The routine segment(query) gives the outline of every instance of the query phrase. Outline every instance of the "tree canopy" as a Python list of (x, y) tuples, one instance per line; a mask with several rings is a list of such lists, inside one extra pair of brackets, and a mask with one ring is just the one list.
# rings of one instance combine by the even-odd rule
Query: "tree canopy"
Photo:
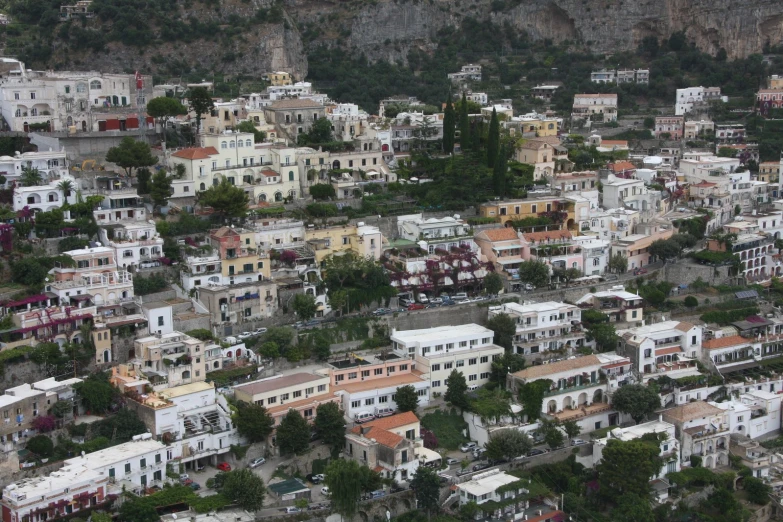
[(661, 400), (659, 395), (653, 388), (640, 384), (629, 384), (618, 389), (612, 396), (612, 402), (615, 409), (620, 412), (629, 414), (634, 420), (638, 424), (651, 413), (657, 409), (661, 408)]
[(343, 414), (337, 403), (326, 403), (318, 406), (316, 410), (316, 416), (314, 425), (316, 433), (320, 436), (321, 440), (334, 451), (343, 447), (345, 443), (345, 430), (346, 426)]
[(163, 130), (166, 119), (187, 113), (187, 108), (177, 99), (163, 96), (154, 98), (147, 103), (146, 110), (148, 115), (158, 120), (159, 124)]
[(311, 431), (307, 422), (297, 410), (290, 409), (284, 417), (277, 429), (276, 436), (277, 445), (282, 455), (289, 455), (301, 453), (309, 447), (310, 435)]
[(325, 483), (329, 488), (331, 505), (333, 509), (342, 515), (345, 519), (350, 520), (356, 513), (363, 486), (363, 473), (360, 464), (354, 460), (334, 459), (327, 467), (325, 475)]
[(233, 470), (227, 473), (224, 478), (220, 493), (227, 498), (240, 506), (244, 509), (250, 511), (257, 511), (263, 507), (263, 502), (266, 491), (263, 480), (250, 469), (246, 468), (245, 469)]
[(254, 136), (254, 143), (263, 143), (266, 139), (266, 133), (256, 128), (253, 122), (249, 120), (241, 121), (237, 126), (237, 131), (252, 133)]
[(397, 409), (401, 413), (409, 411), (416, 413), (418, 405), (418, 398), (416, 390), (413, 385), (407, 385), (397, 388), (394, 401), (397, 405)]
[(118, 146), (112, 147), (108, 150), (105, 160), (108, 162), (114, 163), (125, 171), (126, 175), (131, 178), (135, 169), (154, 166), (157, 162), (157, 158), (151, 153), (151, 148), (146, 142), (137, 140), (132, 137), (124, 137)]
[(418, 507), (426, 511), (428, 518), (433, 512), (438, 510), (438, 505), (440, 485), (440, 481), (435, 469), (422, 465), (417, 468), (411, 481), (411, 488), (415, 491)]
[(305, 294), (296, 294), (292, 303), (292, 307), (298, 318), (304, 321), (306, 321), (313, 318), (317, 311), (317, 306), (315, 297), (310, 294), (305, 293)]
[(603, 451), (601, 461), (597, 467), (601, 496), (613, 501), (627, 494), (635, 494), (642, 498), (648, 498), (650, 490), (650, 481), (652, 477), (661, 471), (660, 447), (655, 443), (638, 439), (627, 441), (610, 439)]
[(262, 442), (271, 434), (274, 425), (274, 421), (265, 407), (255, 404), (249, 404), (242, 402), (238, 402), (237, 407), (237, 411), (233, 419), (237, 427), (238, 432), (252, 443)]
[(205, 207), (210, 207), (224, 218), (242, 218), (247, 215), (248, 207), (248, 197), (246, 192), (239, 187), (234, 186), (226, 178), (222, 178), (219, 184), (210, 186), (206, 191), (200, 193), (198, 197), (199, 204)]
[(486, 445), (487, 455), (488, 459), (497, 460), (505, 459), (510, 460), (526, 454), (533, 448), (533, 442), (529, 436), (523, 432), (513, 428), (494, 432)]
[(506, 349), (507, 351), (513, 349), (513, 340), (516, 333), (516, 324), (513, 318), (507, 314), (503, 313), (500, 313), (487, 320), (486, 327), (494, 332), (494, 343)]
[(447, 387), (444, 398), (447, 402), (459, 408), (463, 411), (469, 407), (469, 401), (467, 395), (468, 388), (465, 376), (454, 368), (445, 382)]
[(210, 112), (214, 107), (214, 103), (211, 96), (205, 87), (196, 87), (191, 90), (188, 97), (189, 105), (189, 110), (196, 114), (197, 126), (197, 132), (201, 132), (201, 124), (202, 116)]
[(519, 273), (520, 282), (528, 283), (538, 288), (547, 286), (550, 279), (550, 269), (548, 265), (542, 261), (534, 260), (520, 262)]

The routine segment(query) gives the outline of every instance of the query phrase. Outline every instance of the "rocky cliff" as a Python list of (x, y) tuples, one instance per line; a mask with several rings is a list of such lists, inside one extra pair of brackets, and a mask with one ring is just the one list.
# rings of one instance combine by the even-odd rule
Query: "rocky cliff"
[[(219, 38), (204, 35), (191, 43), (156, 42), (143, 53), (113, 40), (98, 52), (72, 51), (68, 42), (55, 39), (52, 63), (86, 65), (106, 69), (166, 71), (161, 64), (179, 61), (184, 65), (200, 64), (204, 69), (251, 76), (273, 70), (289, 70), (301, 79), (307, 75), (307, 48), (316, 45), (340, 46), (365, 55), (372, 60), (404, 60), (412, 47), (434, 52), (439, 32), (445, 29), (458, 28), (466, 17), (492, 21), (502, 26), (507, 24), (535, 40), (572, 41), (601, 54), (635, 49), (644, 37), (666, 38), (676, 31), (682, 31), (703, 50), (714, 54), (723, 47), (730, 59), (761, 51), (765, 44), (777, 45), (783, 42), (783, 3), (778, 0), (384, 0), (283, 0), (282, 4), (272, 4), (270, 0), (222, 0), (208, 4), (180, 4), (181, 20), (192, 17), (219, 23), (223, 31)], [(248, 22), (259, 9), (268, 10), (276, 5), (284, 10), (283, 21), (275, 23)], [(100, 30), (108, 23), (95, 18), (87, 26)], [(243, 20), (242, 26), (232, 27), (231, 18)], [(224, 36), (236, 29), (228, 39)]]

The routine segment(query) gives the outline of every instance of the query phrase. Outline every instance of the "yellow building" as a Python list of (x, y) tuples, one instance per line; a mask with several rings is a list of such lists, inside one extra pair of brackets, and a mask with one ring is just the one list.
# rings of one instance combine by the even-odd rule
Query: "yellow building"
[(578, 236), (578, 216), (586, 215), (589, 209), (589, 201), (580, 197), (544, 196), (539, 198), (502, 201), (493, 201), (482, 204), (479, 211), (481, 217), (487, 217), (498, 218), (500, 223), (504, 224), (510, 221), (533, 217), (541, 217), (541, 213), (556, 212), (563, 212), (561, 228), (566, 228)]
[(759, 164), (759, 171), (757, 179), (758, 181), (770, 183), (774, 183), (778, 181), (780, 173), (781, 163), (779, 162), (763, 162)]
[(356, 226), (330, 227), (305, 231), (305, 240), (315, 253), (315, 259), (318, 264), (322, 263), (326, 257), (337, 253), (351, 251), (361, 257), (371, 257), (375, 260), (379, 259), (383, 249), (383, 235), (377, 227), (370, 226), (360, 223)]
[(293, 80), (291, 74), (287, 72), (275, 72), (268, 75), (270, 82), (272, 86), (276, 86), (293, 85)]
[(519, 123), (520, 132), (524, 135), (528, 135), (532, 134), (537, 137), (557, 136), (559, 131), (558, 124), (558, 120), (554, 118), (539, 117), (535, 118), (531, 118), (521, 117)]
[(247, 229), (223, 227), (210, 234), (210, 241), (213, 247), (218, 250), (221, 260), (221, 270), (223, 281), (232, 284), (255, 281), (265, 280), (270, 278), (271, 271), (268, 257), (264, 252), (258, 253), (255, 241), (255, 232)]

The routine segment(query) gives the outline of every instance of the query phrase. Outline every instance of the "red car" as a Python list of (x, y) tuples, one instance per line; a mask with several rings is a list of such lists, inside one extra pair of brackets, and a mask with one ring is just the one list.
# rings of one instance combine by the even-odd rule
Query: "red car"
[(417, 303), (416, 303), (409, 305), (407, 309), (408, 311), (421, 310), (426, 308), (425, 305)]
[(227, 472), (231, 471), (231, 466), (226, 462), (222, 462), (217, 465), (217, 469), (221, 470), (222, 471)]

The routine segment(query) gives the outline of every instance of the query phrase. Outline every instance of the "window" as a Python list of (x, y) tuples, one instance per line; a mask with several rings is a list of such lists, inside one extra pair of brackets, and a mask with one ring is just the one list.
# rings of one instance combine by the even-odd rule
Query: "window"
[(145, 467), (146, 469), (146, 460), (147, 459), (144, 458), (140, 459), (140, 468), (144, 469)]
[(162, 317), (158, 317), (158, 326), (164, 326), (164, 317), (160, 316)]
[(318, 392), (325, 392), (326, 388), (326, 385), (324, 384), (318, 386)]
[(292, 395), (293, 395), (293, 398), (297, 398), (301, 397), (302, 393), (301, 390), (296, 390), (298, 391), (294, 391)]
[(345, 376), (344, 374), (339, 374), (335, 376), (335, 381), (339, 383), (340, 382), (344, 380)]
[(36, 99), (36, 92), (32, 91), (30, 93), (30, 99)]
[(130, 463), (126, 463), (124, 467), (125, 473), (126, 474), (130, 474), (131, 470), (131, 465)]
[(400, 371), (407, 371), (408, 369), (408, 365), (406, 364), (401, 364), (399, 368), (400, 368)]
[(378, 398), (378, 402), (381, 403), (387, 403), (388, 401), (388, 396), (381, 396), (379, 397)]
[(376, 368), (374, 371), (374, 375), (378, 376), (383, 374), (383, 369), (381, 368)]
[(394, 366), (389, 366), (387, 369), (388, 373), (394, 373), (396, 371), (396, 367)]
[(469, 376), (469, 381), (475, 381), (477, 380), (477, 376), (476, 374), (472, 374), (470, 375)]
[(692, 335), (691, 343), (692, 345), (696, 345), (697, 343), (697, 337), (695, 334), (693, 337)]
[(94, 80), (90, 82), (90, 89), (101, 89), (102, 87), (101, 82), (97, 80)]
[(480, 377), (482, 380), (489, 379), (490, 375), (490, 373), (489, 372), (485, 372), (480, 374)]
[(444, 370), (452, 369), (453, 367), (453, 362), (448, 362), (444, 363)]
[(361, 373), (362, 378), (369, 377), (370, 375), (370, 374), (369, 370), (363, 370)]
[(486, 363), (489, 362), (489, 357), (487, 356), (483, 356), (480, 358), (480, 362), (482, 363)]
[(308, 387), (307, 389), (306, 387), (305, 393), (308, 395), (312, 394), (314, 392), (314, 388), (312, 387)]
[(14, 98), (15, 100), (19, 100), (20, 98), (20, 94), (19, 92), (15, 92), (14, 94)]
[(436, 388), (441, 386), (441, 381), (439, 380), (435, 380), (437, 381), (432, 381), (432, 387)]
[(294, 181), (294, 173), (295, 172), (291, 171), (289, 173), (289, 181)]
[(351, 403), (351, 407), (354, 408), (359, 408), (361, 405), (361, 401), (357, 400), (358, 401), (352, 401)]
[(457, 361), (456, 362), (456, 366), (457, 368), (462, 367), (464, 367), (464, 360), (459, 360)]
[(471, 358), (468, 360), (468, 364), (471, 365), (476, 365), (477, 363), (477, 358)]
[(737, 422), (743, 422), (743, 416), (738, 416), (737, 418)]
[(421, 396), (425, 396), (427, 394), (427, 390), (425, 389), (420, 389), (418, 390), (417, 391), (417, 395), (421, 397)]
[(269, 404), (273, 404), (277, 402), (277, 397), (270, 397), (267, 399), (267, 403)]
[(433, 364), (431, 367), (431, 371), (433, 372), (441, 370), (440, 369), (440, 364)]
[(459, 344), (460, 347), (467, 347), (467, 341), (461, 341)]
[(373, 398), (369, 398), (365, 399), (365, 406), (369, 406), (374, 405), (375, 401), (375, 399)]
[(357, 377), (357, 372), (351, 372), (349, 373), (348, 374), (348, 379), (351, 380), (356, 379)]

